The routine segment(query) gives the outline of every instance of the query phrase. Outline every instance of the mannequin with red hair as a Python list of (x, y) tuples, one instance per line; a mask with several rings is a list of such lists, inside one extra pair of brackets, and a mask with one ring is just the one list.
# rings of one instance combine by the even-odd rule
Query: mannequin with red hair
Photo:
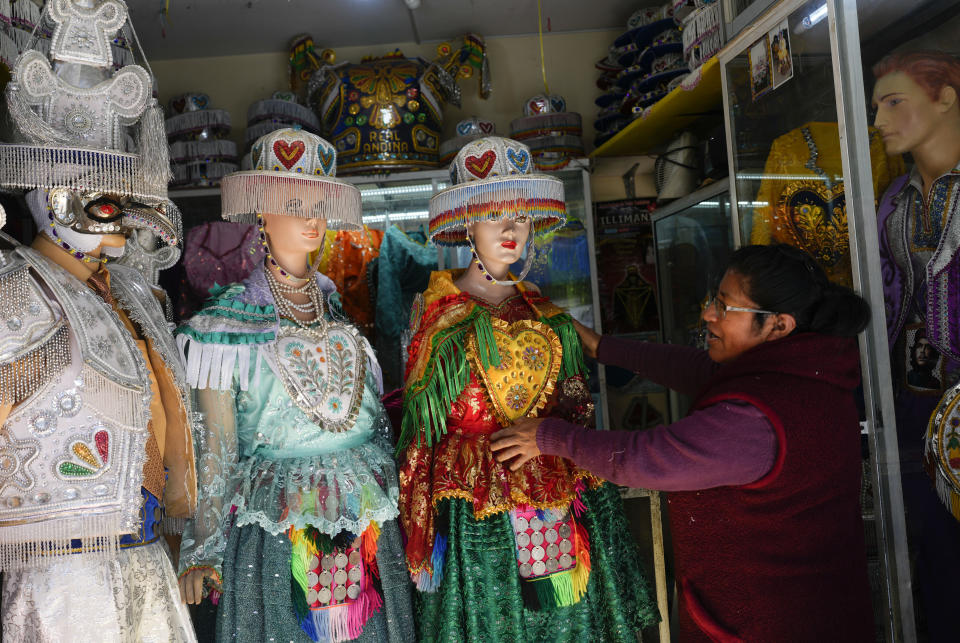
[[(912, 172), (894, 181), (879, 204), (878, 219), (888, 335), (890, 343), (902, 480), (911, 559), (915, 562), (913, 584), (918, 590), (918, 623), (926, 623), (928, 641), (956, 640), (953, 594), (955, 581), (960, 575), (960, 524), (940, 502), (936, 489), (924, 472), (924, 466), (936, 476), (934, 462), (924, 462), (924, 441), (929, 417), (943, 394), (960, 381), (960, 95), (960, 60), (945, 52), (924, 51), (892, 54), (874, 66), (873, 105), (876, 111), (875, 126), (881, 131), (888, 154), (910, 153), (914, 164)], [(925, 337), (923, 368), (931, 376), (918, 378), (913, 349)]]

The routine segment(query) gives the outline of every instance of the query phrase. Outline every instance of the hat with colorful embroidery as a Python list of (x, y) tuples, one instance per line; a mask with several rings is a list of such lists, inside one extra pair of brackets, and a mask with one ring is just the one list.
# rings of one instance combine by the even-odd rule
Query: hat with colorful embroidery
[(221, 184), (223, 218), (234, 222), (255, 223), (259, 213), (324, 219), (329, 229), (356, 229), (362, 226), (361, 194), (354, 185), (335, 178), (337, 154), (335, 148), (323, 138), (297, 127), (276, 130), (259, 138), (251, 148), (252, 170), (235, 172), (223, 178)]
[(532, 217), (535, 233), (543, 234), (562, 226), (566, 219), (563, 183), (557, 178), (541, 174), (531, 174), (532, 158), (530, 150), (526, 145), (511, 139), (499, 137), (485, 137), (468, 143), (459, 152), (450, 167), (451, 186), (431, 198), (429, 206), (429, 231), (431, 239), (438, 245), (457, 246), (469, 245), (467, 227), (469, 223), (499, 219), (505, 215), (523, 214)]

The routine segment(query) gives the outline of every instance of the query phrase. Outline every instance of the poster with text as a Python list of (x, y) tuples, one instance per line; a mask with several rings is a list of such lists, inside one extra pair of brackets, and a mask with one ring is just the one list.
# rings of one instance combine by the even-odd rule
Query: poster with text
[(605, 334), (622, 334), (659, 331), (656, 295), (655, 250), (650, 216), (656, 205), (654, 199), (631, 199), (619, 201), (603, 202), (595, 204), (595, 224), (598, 280), (602, 329)]

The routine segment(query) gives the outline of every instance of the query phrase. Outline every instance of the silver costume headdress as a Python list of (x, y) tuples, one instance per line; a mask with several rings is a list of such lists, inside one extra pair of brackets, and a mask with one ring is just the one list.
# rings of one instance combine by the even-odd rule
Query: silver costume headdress
[(113, 36), (129, 21), (126, 5), (119, 0), (49, 0), (41, 18), (54, 26), (49, 55), (36, 48), (21, 52), (6, 90), (6, 103), (15, 126), (15, 142), (0, 145), (0, 188), (23, 190), (41, 189), (51, 192), (51, 224), (87, 234), (129, 233), (133, 229), (150, 229), (171, 246), (179, 242), (179, 222), (173, 220), (176, 211), (166, 207), (170, 170), (161, 109), (152, 95), (152, 75), (140, 65), (127, 65), (114, 72)]

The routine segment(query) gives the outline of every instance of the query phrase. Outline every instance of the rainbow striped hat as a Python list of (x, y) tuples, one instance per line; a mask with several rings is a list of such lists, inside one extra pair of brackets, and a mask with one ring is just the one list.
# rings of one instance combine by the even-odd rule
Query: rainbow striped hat
[(493, 136), (474, 140), (463, 147), (455, 158), (450, 168), (452, 186), (434, 195), (429, 204), (429, 234), (434, 244), (450, 246), (468, 245), (467, 223), (499, 219), (506, 214), (512, 215), (520, 213), (532, 216), (535, 234), (544, 234), (563, 225), (566, 219), (563, 182), (551, 176), (531, 173), (532, 161), (530, 149), (524, 144), (511, 139)]

